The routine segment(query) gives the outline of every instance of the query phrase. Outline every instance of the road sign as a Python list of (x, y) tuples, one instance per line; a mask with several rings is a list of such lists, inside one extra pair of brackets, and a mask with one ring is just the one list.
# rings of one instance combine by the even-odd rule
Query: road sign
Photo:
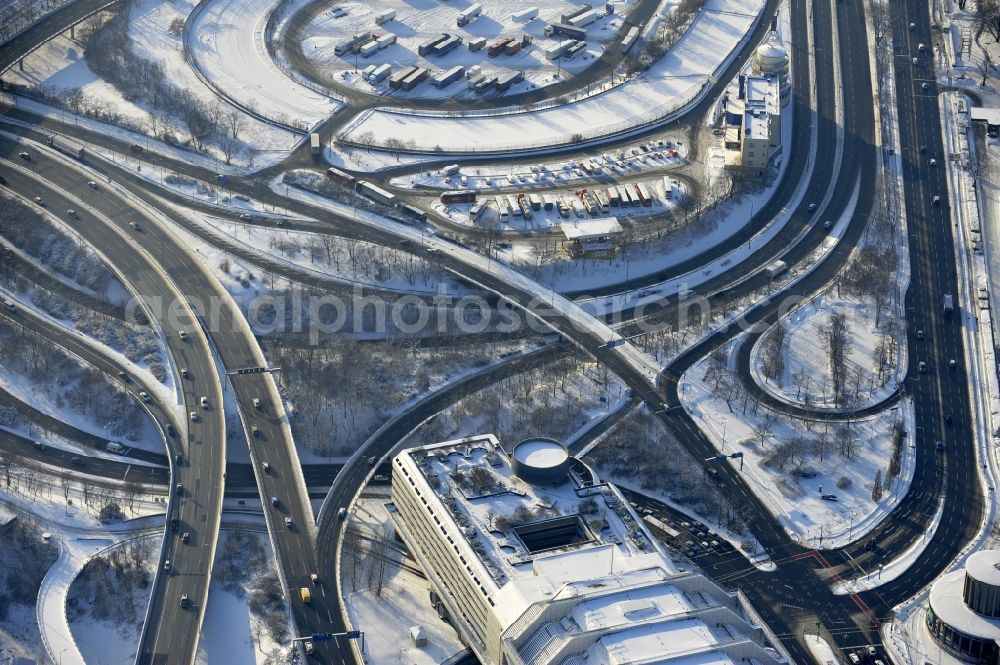
[(333, 638), (333, 634), (329, 633), (323, 634), (312, 634), (311, 639), (315, 642), (322, 642), (331, 640)]
[(360, 630), (352, 630), (346, 632), (346, 637), (349, 639), (356, 639), (360, 638), (362, 634)]
[(611, 340), (607, 342), (606, 347), (610, 349), (610, 348), (614, 348), (623, 344), (626, 341), (622, 338), (618, 338), (620, 339)]
[(732, 459), (743, 458), (743, 453), (741, 452), (735, 452), (730, 455), (731, 460)]

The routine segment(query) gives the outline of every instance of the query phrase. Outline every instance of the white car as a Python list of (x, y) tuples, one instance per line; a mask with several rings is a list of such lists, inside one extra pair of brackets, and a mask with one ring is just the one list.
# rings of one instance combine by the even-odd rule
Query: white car
[(200, 404), (203, 409), (207, 409), (209, 407), (209, 403), (207, 397), (203, 396), (200, 399)]
[(180, 330), (178, 334), (179, 338), (183, 341), (185, 341), (188, 339), (188, 335), (186, 331), (184, 330)]
[(200, 415), (196, 412), (190, 412), (190, 417), (191, 421), (196, 422), (200, 421)]

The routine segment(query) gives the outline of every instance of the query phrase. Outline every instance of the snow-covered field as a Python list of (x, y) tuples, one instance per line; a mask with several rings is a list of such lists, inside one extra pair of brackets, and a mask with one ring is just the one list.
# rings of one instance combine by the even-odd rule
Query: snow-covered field
[[(906, 441), (912, 440), (912, 402), (906, 401), (873, 417), (834, 424), (776, 416), (762, 409), (756, 410), (735, 387), (729, 355), (734, 347), (732, 343), (726, 347), (727, 365), (712, 367), (714, 360), (707, 358), (694, 365), (680, 380), (680, 402), (721, 453), (744, 453), (742, 473), (747, 484), (781, 521), (790, 535), (805, 544), (829, 548), (841, 546), (863, 535), (891, 510), (906, 491), (912, 476), (913, 456)], [(903, 441), (899, 476), (891, 483), (886, 478), (893, 447), (893, 427), (898, 422), (909, 434)], [(873, 485), (878, 472), (884, 490), (880, 500), (873, 501)], [(822, 500), (822, 495), (834, 495), (836, 500)], [(737, 460), (724, 463), (738, 465)]]
[(412, 141), (417, 149), (450, 152), (489, 152), (551, 145), (570, 142), (576, 134), (585, 139), (600, 136), (646, 122), (679, 109), (695, 98), (751, 29), (763, 6), (761, 0), (708, 0), (684, 36), (646, 73), (599, 95), (557, 107), (502, 116), (466, 117), (446, 117), (397, 113), (381, 110), (368, 110), (359, 115), (339, 134), (345, 139), (364, 143), (363, 137), (373, 136), (382, 144), (390, 138), (407, 145)]
[[(898, 386), (905, 372), (905, 363), (891, 363), (881, 380), (876, 370), (880, 345), (890, 344), (897, 349), (892, 329), (881, 334), (876, 325), (876, 307), (850, 300), (838, 300), (827, 294), (790, 314), (785, 321), (787, 337), (781, 351), (784, 362), (782, 375), (770, 380), (765, 378), (761, 365), (763, 357), (761, 351), (767, 335), (754, 348), (752, 370), (757, 384), (780, 399), (816, 408), (837, 408), (831, 377), (829, 355), (824, 346), (824, 332), (834, 314), (845, 315), (851, 343), (848, 347), (845, 366), (849, 394), (857, 396), (851, 403), (851, 408), (863, 408), (886, 399)], [(903, 357), (903, 349), (898, 349), (894, 356)]]
[(264, 43), (264, 30), (269, 12), (276, 4), (275, 0), (212, 0), (190, 21), (186, 28), (187, 48), (206, 78), (239, 102), (270, 119), (306, 129), (327, 118), (341, 106), (341, 102), (301, 85), (285, 74), (270, 57)]
[[(365, 631), (366, 654), (368, 662), (404, 665), (434, 665), (461, 651), (463, 647), (454, 628), (440, 618), (429, 601), (427, 580), (399, 564), (403, 559), (401, 555), (390, 548), (387, 553), (394, 561), (386, 567), (384, 584), (378, 595), (361, 582), (365, 575), (357, 574), (359, 582), (356, 589), (351, 584), (351, 566), (341, 561), (341, 574), (347, 587), (346, 606), (353, 626), (363, 627)], [(390, 498), (387, 492), (385, 497), (361, 498), (352, 508), (350, 528), (370, 538), (392, 527), (384, 505)], [(414, 646), (407, 633), (412, 626), (422, 626), (428, 636), (428, 645), (421, 647)], [(361, 548), (367, 546), (368, 540), (359, 540)]]
[[(499, 77), (517, 71), (524, 71), (526, 81), (511, 87), (505, 94), (513, 94), (548, 85), (580, 71), (601, 55), (605, 42), (618, 38), (624, 16), (631, 8), (629, 1), (615, 3), (615, 15), (603, 15), (587, 27), (589, 49), (572, 59), (548, 60), (543, 50), (565, 38), (558, 36), (546, 37), (543, 32), (547, 17), (576, 9), (578, 5), (562, 0), (544, 0), (532, 5), (539, 8), (539, 16), (527, 22), (515, 22), (512, 15), (526, 8), (521, 4), (484, 0), (482, 14), (463, 28), (456, 27), (456, 18), (462, 7), (439, 3), (435, 0), (379, 0), (375, 2), (342, 2), (335, 6), (347, 15), (327, 10), (317, 15), (302, 31), (301, 52), (328, 76), (367, 92), (425, 98), (450, 97), (472, 100), (478, 97), (467, 86), (464, 78), (444, 88), (438, 88), (425, 81), (411, 91), (390, 91), (386, 81), (373, 86), (356, 74), (357, 70), (370, 65), (390, 64), (395, 72), (414, 65), (437, 71), (445, 71), (455, 66), (471, 67), (477, 65)], [(349, 53), (337, 57), (334, 50), (336, 45), (366, 30), (381, 36), (396, 35), (396, 43), (365, 57)], [(525, 33), (534, 41), (516, 54), (489, 58), (485, 49), (472, 53), (467, 47), (468, 41), (480, 37), (492, 40), (502, 35), (520, 38)], [(463, 43), (445, 55), (418, 56), (417, 49), (419, 44), (443, 32), (462, 37)], [(396, 19), (381, 26), (375, 24), (375, 16), (384, 10), (396, 10)]]

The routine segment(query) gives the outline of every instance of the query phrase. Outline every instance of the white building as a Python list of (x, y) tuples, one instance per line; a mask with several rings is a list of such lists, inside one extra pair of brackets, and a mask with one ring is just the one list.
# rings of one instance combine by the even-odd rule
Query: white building
[(760, 172), (766, 168), (772, 156), (781, 145), (781, 96), (779, 79), (774, 76), (749, 76), (740, 78), (736, 99), (727, 98), (725, 104), (725, 131), (726, 166)]
[(929, 596), (926, 618), (929, 631), (939, 643), (952, 653), (966, 661), (994, 665), (1000, 664), (1000, 550), (984, 550), (969, 556), (964, 569), (951, 572), (941, 577), (933, 583)]
[(557, 441), (534, 439), (519, 443), (508, 453), (491, 434), (405, 450), (393, 460), (392, 503), (388, 508), (397, 529), (432, 584), (431, 599), (485, 665), (607, 665), (653, 663), (752, 663), (770, 665), (788, 662), (771, 634), (741, 597), (726, 592), (704, 577), (681, 568), (668, 557), (615, 487), (600, 482)]

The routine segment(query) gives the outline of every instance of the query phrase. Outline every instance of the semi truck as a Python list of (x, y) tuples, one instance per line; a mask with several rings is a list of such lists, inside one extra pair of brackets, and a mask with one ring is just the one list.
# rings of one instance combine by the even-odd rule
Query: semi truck
[(487, 53), (489, 57), (495, 57), (504, 51), (508, 44), (514, 41), (514, 37), (506, 36), (497, 39), (490, 43), (487, 48)]
[(427, 213), (424, 211), (409, 204), (404, 204), (399, 207), (400, 209), (405, 216), (418, 222), (426, 222), (427, 218)]
[(313, 156), (317, 156), (321, 154), (322, 148), (319, 133), (313, 131), (310, 135), (310, 151)]
[(375, 53), (378, 49), (378, 45), (376, 41), (369, 41), (361, 46), (358, 50), (358, 52), (361, 56), (366, 58), (370, 56)]
[(434, 55), (441, 56), (452, 50), (461, 44), (463, 40), (460, 36), (454, 35), (456, 36), (451, 36), (435, 45), (433, 49)]
[(565, 54), (576, 42), (570, 38), (559, 42), (545, 49), (545, 57), (549, 60), (554, 60)]
[(518, 71), (507, 74), (502, 77), (500, 77), (497, 83), (497, 90), (502, 93), (507, 91), (512, 86), (524, 81), (524, 71)]
[(403, 80), (401, 86), (403, 89), (408, 91), (413, 89), (418, 84), (427, 78), (430, 72), (425, 68), (419, 68)]
[(418, 45), (418, 55), (424, 56), (432, 52), (436, 46), (450, 37), (449, 33), (442, 33)]
[(384, 205), (393, 206), (396, 202), (396, 196), (389, 192), (367, 181), (357, 181), (356, 190), (362, 195)]
[(590, 3), (584, 3), (572, 11), (564, 13), (560, 15), (560, 23), (566, 24), (570, 23), (572, 19), (589, 11), (593, 8)]
[(307, 604), (311, 603), (311, 593), (309, 587), (299, 587), (299, 595), (302, 602)]
[(394, 20), (396, 16), (396, 9), (387, 9), (376, 14), (375, 19), (375, 23), (380, 26), (384, 25)]
[(392, 44), (396, 43), (397, 39), (397, 35), (393, 33), (389, 33), (380, 37), (376, 40), (377, 45), (379, 50), (386, 48)]
[(373, 35), (369, 32), (364, 32), (353, 35), (350, 39), (335, 45), (335, 55), (339, 56), (355, 52), (361, 45), (371, 41)]
[(591, 9), (572, 18), (568, 23), (574, 27), (581, 28), (588, 25), (596, 20), (601, 15), (597, 10)]
[(456, 22), (458, 27), (463, 27), (480, 15), (482, 11), (482, 5), (477, 2), (467, 8), (458, 14)]
[(47, 137), (47, 144), (59, 151), (78, 159), (84, 159), (85, 155), (85, 150), (84, 146), (76, 142), (58, 135), (51, 135)]
[(443, 88), (462, 78), (465, 70), (463, 66), (455, 66), (448, 70), (440, 73), (432, 79), (432, 83), (439, 88)]
[(474, 90), (477, 95), (481, 95), (484, 94), (493, 88), (498, 83), (498, 76), (487, 74), (484, 79), (475, 85)]
[(326, 172), (328, 179), (337, 184), (349, 188), (355, 188), (358, 179), (348, 173), (333, 167), (329, 167)]
[(515, 12), (511, 17), (513, 21), (523, 23), (530, 21), (537, 17), (539, 13), (539, 7), (534, 6)]
[(468, 46), (469, 50), (475, 52), (480, 50), (485, 47), (487, 43), (487, 39), (484, 37), (479, 37), (472, 39), (468, 42)]
[(637, 40), (640, 34), (638, 26), (633, 26), (628, 31), (620, 43), (622, 53), (627, 53), (633, 46)]
[(943, 314), (946, 318), (950, 318), (954, 311), (954, 303), (952, 294), (947, 293), (943, 295)]
[(558, 35), (570, 39), (582, 41), (586, 39), (586, 29), (581, 27), (576, 27), (568, 24), (560, 23), (554, 23), (546, 26), (543, 30), (545, 36), (551, 36)]
[(375, 68), (373, 72), (369, 75), (368, 79), (370, 83), (375, 84), (384, 80), (390, 76), (392, 69), (391, 64), (385, 63)]

